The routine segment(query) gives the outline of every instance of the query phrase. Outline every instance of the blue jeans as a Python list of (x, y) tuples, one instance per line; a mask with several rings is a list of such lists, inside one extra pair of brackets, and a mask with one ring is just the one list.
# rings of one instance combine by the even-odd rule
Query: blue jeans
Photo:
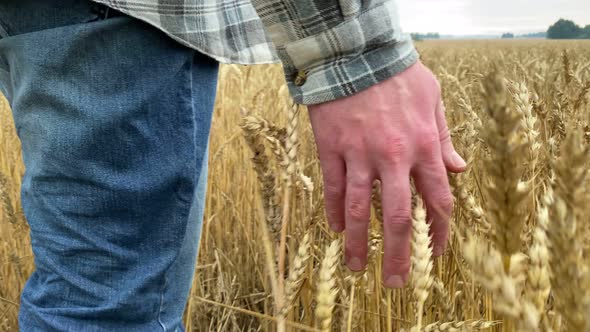
[(85, 0), (1, 0), (0, 5), (0, 88), (12, 106), (17, 132), (21, 140), (26, 171), (22, 185), (21, 200), (30, 228), (36, 267), (21, 296), (19, 322), (21, 331), (184, 331), (181, 322), (193, 277), (202, 221), (207, 173), (207, 147), (219, 65), (215, 61), (175, 42), (153, 27)]

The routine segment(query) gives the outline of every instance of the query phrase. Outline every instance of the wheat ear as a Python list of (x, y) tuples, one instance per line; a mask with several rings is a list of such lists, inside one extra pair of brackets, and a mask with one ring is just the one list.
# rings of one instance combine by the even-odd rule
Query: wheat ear
[(585, 209), (587, 205), (587, 199), (586, 184), (588, 180), (588, 147), (583, 144), (580, 131), (572, 131), (567, 135), (561, 150), (561, 157), (552, 164), (555, 175), (553, 200), (549, 200), (551, 221), (548, 226), (547, 234), (550, 245), (551, 286), (556, 300), (556, 309), (566, 320), (570, 329), (574, 331), (586, 331), (589, 326), (587, 314), (590, 309), (590, 297), (587, 291), (581, 291), (590, 289), (590, 281), (589, 268), (583, 255), (583, 249), (582, 240), (578, 233), (582, 230), (578, 220), (586, 220)]
[(317, 323), (321, 331), (330, 331), (332, 320), (332, 313), (335, 303), (337, 293), (335, 273), (336, 271), (339, 254), (339, 242), (335, 239), (325, 251), (325, 256), (321, 264), (317, 286), (317, 304), (315, 312)]
[(486, 214), (494, 229), (494, 241), (497, 248), (502, 254), (504, 268), (507, 273), (510, 269), (510, 257), (520, 249), (521, 242), (520, 235), (527, 216), (526, 204), (530, 193), (530, 186), (526, 183), (521, 181), (524, 171), (524, 162), (523, 158), (528, 150), (527, 144), (521, 132), (521, 124), (522, 114), (516, 112), (509, 107), (506, 87), (501, 76), (496, 72), (490, 75), (483, 83), (485, 92), (484, 104), (490, 119), (488, 125), (484, 127), (484, 138), (491, 152), (486, 161), (486, 168), (491, 179), (484, 185), (488, 196)]
[(463, 255), (466, 261), (472, 268), (474, 279), (480, 283), (483, 287), (494, 295), (494, 309), (501, 314), (502, 314), (516, 322), (518, 327), (525, 331), (538, 331), (539, 314), (534, 305), (519, 296), (519, 291), (517, 288), (517, 281), (512, 278), (505, 270), (500, 252), (488, 244), (485, 244), (485, 240), (479, 239), (470, 234), (468, 239), (463, 245)]
[(430, 245), (431, 240), (429, 234), (429, 226), (426, 221), (426, 212), (424, 208), (422, 200), (418, 197), (416, 209), (414, 209), (413, 228), (412, 253), (411, 259), (412, 267), (412, 278), (414, 287), (413, 291), (417, 302), (417, 310), (416, 317), (418, 330), (422, 324), (422, 319), (424, 308), (424, 304), (428, 297), (433, 282), (432, 269), (433, 265), (432, 260), (432, 249)]
[(540, 205), (537, 215), (537, 224), (533, 234), (533, 242), (528, 252), (530, 260), (529, 269), (527, 273), (528, 278), (526, 284), (526, 296), (536, 307), (539, 313), (545, 312), (545, 307), (550, 290), (550, 277), (549, 258), (548, 241), (546, 231), (549, 219), (549, 213), (548, 208), (544, 205)]
[(288, 311), (292, 308), (298, 295), (304, 280), (304, 274), (307, 267), (310, 256), (309, 250), (310, 248), (310, 236), (308, 232), (303, 238), (299, 246), (297, 253), (294, 258), (292, 263), (290, 265), (290, 272), (285, 287), (285, 298), (286, 298), (283, 309), (283, 315), (286, 315)]
[(262, 198), (267, 224), (272, 232), (274, 238), (277, 239), (280, 231), (281, 211), (279, 204), (278, 190), (276, 186), (276, 178), (273, 172), (270, 168), (270, 160), (267, 154), (261, 135), (264, 132), (261, 125), (255, 117), (249, 116), (243, 120), (241, 127), (243, 129), (246, 142), (253, 153), (252, 162), (260, 184), (260, 191)]

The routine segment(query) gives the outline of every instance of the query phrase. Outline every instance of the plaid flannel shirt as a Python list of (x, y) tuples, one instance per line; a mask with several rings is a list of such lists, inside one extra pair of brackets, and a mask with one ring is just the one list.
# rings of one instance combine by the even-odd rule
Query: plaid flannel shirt
[(406, 69), (418, 60), (418, 55), (409, 36), (401, 32), (395, 0), (93, 0), (154, 25), (179, 42), (208, 55), (223, 63), (256, 64), (282, 62), (289, 89), (296, 102), (303, 104), (316, 104), (355, 94)]

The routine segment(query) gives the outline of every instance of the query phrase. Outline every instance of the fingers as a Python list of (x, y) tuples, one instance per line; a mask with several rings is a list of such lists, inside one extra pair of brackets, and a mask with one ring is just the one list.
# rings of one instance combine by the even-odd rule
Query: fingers
[(345, 227), (345, 217), (344, 212), (346, 188), (346, 169), (344, 160), (339, 156), (333, 155), (321, 159), (321, 166), (323, 174), (324, 182), (325, 205), (326, 213), (329, 225), (332, 230), (339, 233), (343, 231)]
[(346, 198), (345, 218), (346, 222), (345, 241), (345, 260), (348, 267), (353, 271), (360, 271), (364, 269), (367, 262), (368, 240), (368, 228), (370, 216), (370, 199), (371, 195), (373, 178), (370, 172), (370, 168), (363, 165), (354, 164), (354, 163), (348, 163)]
[(391, 288), (400, 288), (404, 286), (408, 278), (410, 266), (411, 215), (411, 193), (409, 183), (409, 171), (403, 170), (402, 171), (385, 173), (381, 178), (382, 182), (382, 196), (384, 240), (383, 277), (385, 286)]
[(453, 202), (452, 194), (450, 190), (446, 169), (440, 156), (440, 149), (435, 143), (429, 153), (423, 153), (427, 158), (416, 164), (412, 172), (417, 191), (421, 194), (425, 203), (427, 211), (427, 217), (430, 224), (430, 232), (432, 236), (433, 246), (433, 255), (436, 257), (443, 254), (447, 244), (449, 229), (449, 220), (452, 212)]
[(440, 101), (436, 109), (435, 114), (441, 145), (442, 152), (442, 156), (444, 163), (449, 172), (459, 173), (465, 171), (466, 167), (466, 163), (463, 159), (455, 150), (452, 143), (449, 130), (447, 124), (445, 116), (445, 111), (444, 104)]

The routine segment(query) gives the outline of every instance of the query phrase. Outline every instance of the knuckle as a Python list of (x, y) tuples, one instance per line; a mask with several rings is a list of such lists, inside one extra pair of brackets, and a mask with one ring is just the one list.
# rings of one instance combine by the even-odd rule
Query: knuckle
[(345, 246), (345, 254), (349, 256), (353, 256), (355, 257), (359, 256), (360, 252), (361, 254), (367, 245), (357, 239), (351, 237), (346, 241)]
[(351, 218), (356, 219), (368, 219), (370, 214), (370, 206), (367, 199), (363, 199), (357, 198), (351, 198), (347, 205), (347, 213)]
[(435, 245), (443, 246), (444, 247), (448, 242), (448, 237), (449, 233), (448, 228), (448, 224), (444, 224), (444, 227), (440, 227), (439, 229), (434, 230), (432, 237), (432, 243)]
[(350, 173), (348, 180), (350, 188), (351, 186), (351, 190), (353, 193), (356, 192), (361, 191), (368, 186), (370, 186), (372, 182), (372, 177), (370, 173), (371, 172), (363, 171), (357, 171), (351, 174)]
[(356, 156), (363, 155), (367, 148), (364, 140), (359, 139), (355, 137), (346, 137), (348, 138), (343, 138), (343, 140), (341, 144), (343, 150), (345, 154), (354, 155)]
[(433, 154), (436, 150), (437, 145), (440, 141), (438, 133), (431, 130), (423, 130), (418, 133), (418, 135), (416, 143), (416, 147), (419, 152), (423, 154)]
[(390, 272), (397, 274), (404, 274), (410, 270), (410, 258), (396, 254), (393, 254), (386, 258), (386, 262), (383, 263), (387, 264), (388, 263), (392, 267), (392, 271)]
[(325, 210), (326, 214), (327, 217), (330, 222), (334, 222), (338, 221), (336, 219), (342, 212), (338, 209), (337, 205), (326, 202)]
[(451, 135), (449, 130), (448, 127), (445, 126), (445, 128), (439, 132), (439, 141), (443, 143), (450, 142), (451, 140)]
[(364, 171), (358, 171), (350, 174), (348, 181), (348, 186), (346, 190), (346, 201), (347, 199), (346, 210), (348, 216), (354, 219), (369, 219), (370, 213), (370, 202), (369, 200), (372, 180), (371, 173)]
[(398, 214), (387, 217), (385, 221), (388, 227), (393, 233), (401, 235), (405, 235), (410, 234), (411, 230), (410, 213), (409, 211), (405, 211)]
[(340, 199), (345, 196), (344, 195), (344, 188), (343, 184), (339, 182), (326, 180), (324, 184), (324, 190), (326, 197), (326, 199), (330, 199), (335, 200)]
[(384, 160), (388, 162), (397, 164), (404, 160), (408, 153), (408, 145), (406, 139), (405, 139), (398, 135), (394, 135), (390, 134), (385, 136), (381, 142), (380, 151)]
[(451, 193), (447, 192), (439, 196), (438, 203), (438, 204), (443, 212), (444, 212), (450, 217), (451, 214), (453, 209), (454, 201)]
[(452, 213), (453, 209), (454, 202), (452, 194), (449, 192), (443, 192), (445, 193), (433, 194), (431, 197), (431, 199), (428, 204), (428, 212), (431, 217), (436, 223), (435, 227), (443, 227), (448, 223)]

